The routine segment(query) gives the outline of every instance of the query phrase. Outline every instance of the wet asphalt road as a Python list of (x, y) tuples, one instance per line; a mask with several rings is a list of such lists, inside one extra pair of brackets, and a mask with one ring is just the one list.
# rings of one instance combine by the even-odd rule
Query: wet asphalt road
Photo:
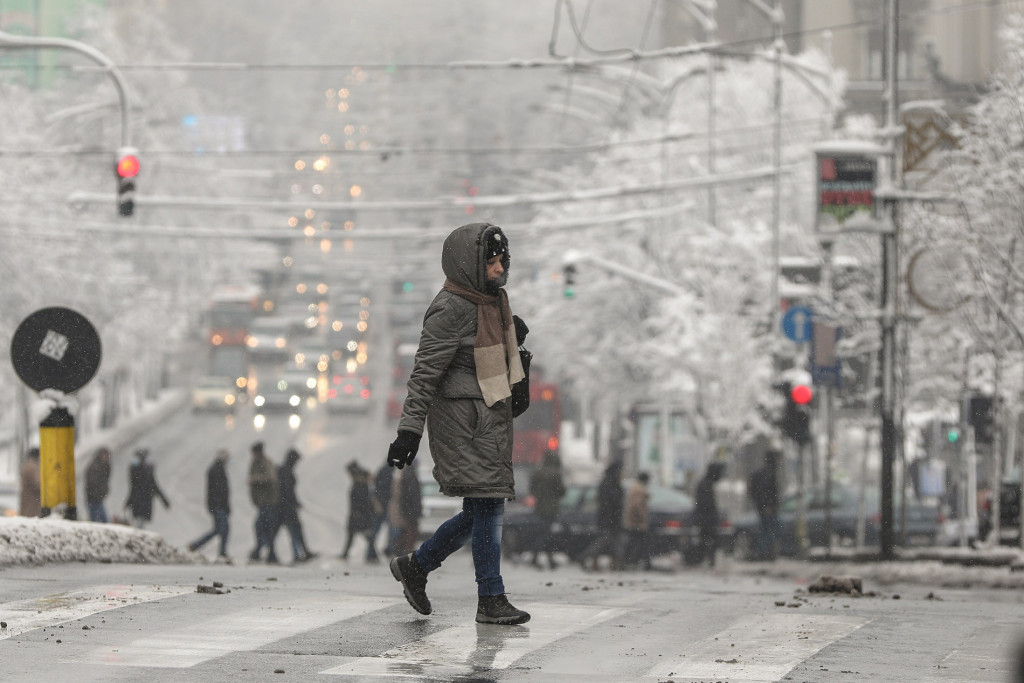
[[(431, 577), (428, 588), (436, 611), (425, 618), (410, 609), (385, 565), (347, 564), (332, 558), (295, 566), (157, 566), (82, 564), (0, 570), (0, 619), (8, 624), (0, 633), (0, 681), (76, 680), (219, 681), (231, 680), (510, 681), (1009, 681), (1012, 650), (1024, 633), (1023, 597), (1018, 591), (988, 588), (956, 589), (922, 585), (864, 585), (867, 597), (810, 595), (802, 578), (755, 576), (732, 568), (622, 573), (587, 573), (572, 565), (548, 572), (506, 562), (504, 574), (512, 602), (531, 611), (533, 620), (521, 627), (478, 626), (474, 622), (475, 594), (470, 554), (461, 551)], [(196, 588), (222, 582), (224, 594), (198, 593)]]

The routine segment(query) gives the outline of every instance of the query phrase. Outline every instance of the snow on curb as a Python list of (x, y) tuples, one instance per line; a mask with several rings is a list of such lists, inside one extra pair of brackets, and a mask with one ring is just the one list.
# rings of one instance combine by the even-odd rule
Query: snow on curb
[(195, 556), (169, 544), (156, 532), (141, 530), (118, 524), (105, 524), (49, 518), (0, 517), (0, 567), (43, 564), (53, 562), (78, 562), (184, 564), (195, 564)]

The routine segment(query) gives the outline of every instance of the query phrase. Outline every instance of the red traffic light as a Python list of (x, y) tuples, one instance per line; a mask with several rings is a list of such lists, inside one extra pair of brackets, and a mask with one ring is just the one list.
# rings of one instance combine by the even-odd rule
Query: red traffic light
[(134, 177), (139, 173), (140, 167), (140, 163), (136, 155), (130, 154), (124, 154), (119, 159), (116, 168), (117, 175), (122, 178), (130, 178)]
[(798, 405), (806, 405), (813, 399), (813, 392), (810, 386), (804, 385), (796, 385), (792, 387), (790, 394), (791, 400)]

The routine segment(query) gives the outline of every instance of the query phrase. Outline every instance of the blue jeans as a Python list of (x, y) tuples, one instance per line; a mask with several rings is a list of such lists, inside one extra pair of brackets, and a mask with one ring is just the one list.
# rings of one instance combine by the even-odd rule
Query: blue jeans
[(229, 516), (227, 511), (221, 510), (216, 510), (211, 512), (214, 523), (213, 529), (203, 536), (189, 545), (192, 549), (198, 549), (218, 535), (220, 538), (220, 549), (219, 553), (222, 557), (227, 555), (227, 545), (229, 533)]
[(462, 511), (442, 524), (434, 533), (415, 553), (416, 561), (426, 573), (438, 568), (447, 557), (463, 546), (472, 538), (472, 551), (479, 597), (504, 594), (505, 590), (500, 571), (502, 529), (503, 525), (504, 498), (464, 498)]
[(102, 501), (98, 502), (91, 502), (87, 503), (90, 520), (94, 522), (108, 523), (108, 518)]

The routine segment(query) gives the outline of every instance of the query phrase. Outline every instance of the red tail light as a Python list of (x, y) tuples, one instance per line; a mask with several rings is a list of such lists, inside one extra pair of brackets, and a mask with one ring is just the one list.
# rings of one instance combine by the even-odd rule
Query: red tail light
[(559, 441), (557, 437), (551, 436), (547, 441), (547, 448), (552, 451), (557, 451), (558, 449)]
[(720, 521), (719, 527), (722, 529), (731, 529), (731, 523), (728, 519), (724, 519)]
[(679, 529), (683, 527), (683, 523), (679, 520), (671, 519), (664, 522), (664, 527), (669, 528)]

